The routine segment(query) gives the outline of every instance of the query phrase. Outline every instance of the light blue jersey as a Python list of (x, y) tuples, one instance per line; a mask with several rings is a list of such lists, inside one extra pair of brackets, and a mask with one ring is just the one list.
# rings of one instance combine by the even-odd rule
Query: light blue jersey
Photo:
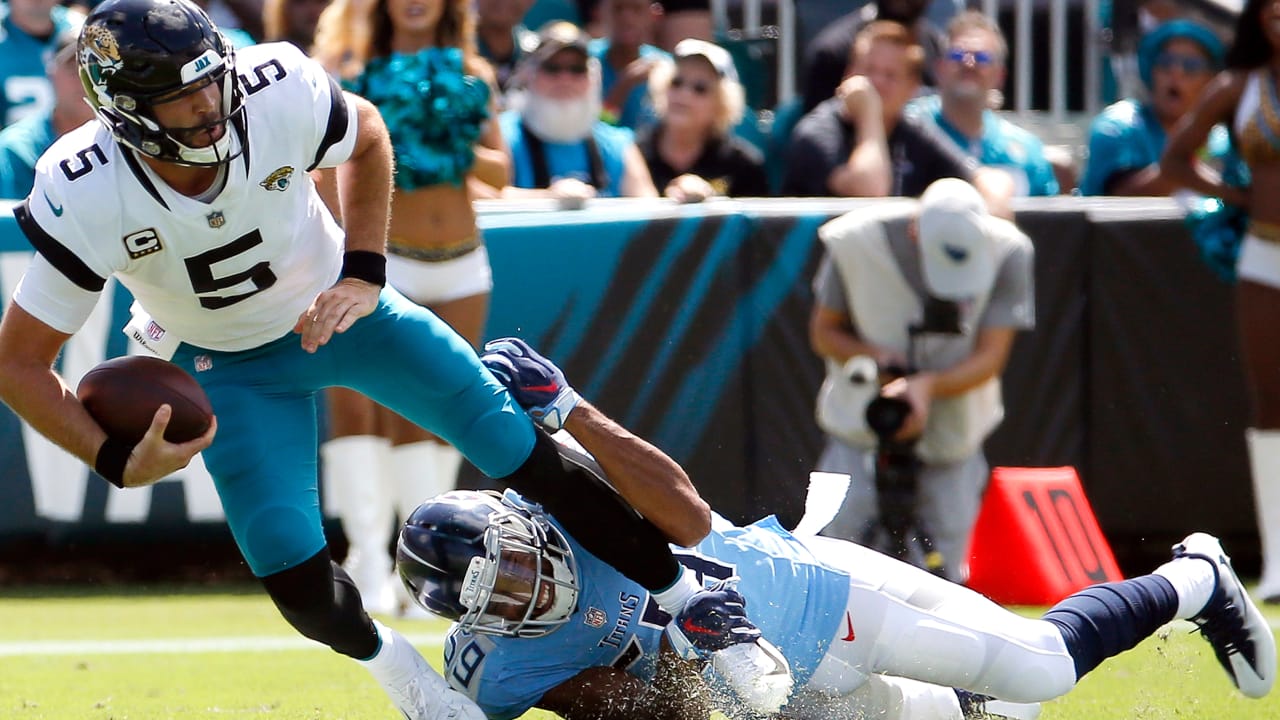
[(1051, 196), (1059, 193), (1059, 186), (1051, 165), (1045, 156), (1043, 142), (1033, 134), (988, 110), (984, 112), (981, 138), (969, 138), (944, 118), (940, 98), (937, 94), (914, 99), (908, 107), (908, 113), (931, 121), (947, 135), (961, 150), (984, 166), (998, 168), (1009, 172), (1015, 180), (1017, 196)]
[(52, 109), (54, 101), (53, 89), (47, 77), (44, 63), (46, 51), (51, 51), (59, 34), (80, 24), (83, 18), (80, 14), (61, 6), (54, 6), (50, 12), (54, 25), (52, 34), (45, 38), (33, 37), (17, 27), (10, 17), (8, 4), (4, 3), (0, 5), (0, 80), (4, 84), (0, 90), (0, 124), (7, 126), (27, 116)]
[[(445, 645), (446, 676), (452, 685), (476, 701), (490, 718), (515, 718), (535, 706), (545, 693), (590, 667), (609, 666), (625, 670), (647, 682), (653, 680), (662, 632), (671, 619), (641, 586), (631, 581), (587, 551), (566, 533), (577, 560), (580, 591), (577, 610), (568, 622), (543, 637), (517, 639), (467, 633), (453, 627)], [(748, 616), (789, 659), (797, 688), (807, 682), (824, 656), (846, 609), (851, 582), (847, 574), (822, 563), (771, 516), (741, 529), (714, 515), (712, 532), (693, 549), (672, 547), (678, 559), (707, 583), (736, 574), (742, 578), (738, 590), (746, 597)]]
[[(1088, 142), (1088, 157), (1079, 185), (1080, 195), (1108, 195), (1109, 186), (1119, 175), (1140, 170), (1159, 161), (1167, 141), (1166, 133), (1150, 106), (1133, 100), (1122, 100), (1105, 108), (1092, 122)], [(1199, 158), (1226, 176), (1237, 177), (1244, 171), (1242, 163), (1231, 150), (1229, 135), (1224, 125), (1215, 125)]]
[[(625, 174), (625, 155), (628, 147), (634, 146), (634, 136), (630, 130), (611, 126), (603, 122), (596, 122), (591, 134), (599, 152), (603, 181), (596, 189), (600, 197), (621, 197), (622, 180)], [(586, 142), (566, 143), (543, 142), (548, 183), (571, 177), (592, 185), (591, 174), (592, 163)], [(536, 182), (535, 160), (518, 113), (511, 111), (501, 114), (499, 122), (501, 131), (513, 157), (513, 174), (512, 183), (515, 187), (528, 188), (547, 187)]]

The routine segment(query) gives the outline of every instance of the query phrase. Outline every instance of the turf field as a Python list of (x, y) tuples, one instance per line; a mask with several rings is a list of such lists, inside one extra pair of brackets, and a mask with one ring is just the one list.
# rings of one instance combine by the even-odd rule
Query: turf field
[[(269, 601), (253, 586), (216, 588), (120, 587), (71, 593), (65, 590), (0, 590), (0, 718), (7, 720), (232, 720), (243, 718), (282, 720), (393, 720), (397, 715), (370, 676), (352, 662), (300, 638), (279, 618)], [(1280, 720), (1280, 689), (1263, 701), (1248, 700), (1234, 691), (1203, 640), (1188, 633), (1191, 625), (1173, 624), (1132, 652), (1105, 663), (1067, 696), (1046, 705), (1042, 720)], [(445, 622), (403, 622), (393, 623), (413, 640), (438, 665)], [(1267, 610), (1274, 627), (1280, 627), (1280, 610)], [(548, 718), (549, 714), (533, 712), (526, 718)]]

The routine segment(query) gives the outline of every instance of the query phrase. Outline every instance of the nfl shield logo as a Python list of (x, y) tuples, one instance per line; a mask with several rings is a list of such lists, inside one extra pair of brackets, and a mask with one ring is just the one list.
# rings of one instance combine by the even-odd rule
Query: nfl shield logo
[(593, 628), (601, 628), (607, 621), (608, 617), (604, 611), (594, 607), (590, 607), (586, 612), (584, 618), (584, 623)]
[(224, 214), (220, 211), (214, 211), (207, 215), (207, 220), (209, 227), (216, 229), (223, 227), (225, 224), (225, 219)]
[(153, 340), (158, 341), (162, 339), (166, 331), (153, 320), (148, 322), (146, 329), (147, 335)]
[(213, 365), (211, 357), (207, 355), (201, 354), (194, 357), (194, 367), (197, 372), (203, 372), (211, 369)]

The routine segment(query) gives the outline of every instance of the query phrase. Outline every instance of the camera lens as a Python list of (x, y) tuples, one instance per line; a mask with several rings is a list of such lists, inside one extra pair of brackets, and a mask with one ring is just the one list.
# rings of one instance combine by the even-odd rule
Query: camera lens
[(891, 437), (902, 427), (910, 413), (911, 407), (908, 401), (900, 398), (880, 397), (875, 399), (866, 406), (865, 417), (867, 424), (875, 434), (881, 437)]

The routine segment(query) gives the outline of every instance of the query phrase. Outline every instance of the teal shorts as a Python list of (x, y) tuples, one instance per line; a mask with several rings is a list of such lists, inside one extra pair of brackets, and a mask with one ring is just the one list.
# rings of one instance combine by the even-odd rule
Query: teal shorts
[[(218, 421), (217, 436), (202, 456), (217, 488), (231, 532), (254, 575), (262, 577), (288, 569), (317, 554), (325, 545), (317, 475), (318, 409), (321, 389), (339, 385), (356, 390), (451, 443), (485, 474), (496, 479), (511, 474), (527, 460), (535, 440), (533, 423), (482, 364), (472, 346), (437, 316), (388, 288), (383, 291), (377, 309), (310, 355), (301, 348), (300, 335), (291, 334), (255, 349), (237, 352), (217, 352), (182, 344), (172, 360), (194, 376), (207, 392)], [(362, 482), (361, 478), (346, 478), (344, 482)]]

